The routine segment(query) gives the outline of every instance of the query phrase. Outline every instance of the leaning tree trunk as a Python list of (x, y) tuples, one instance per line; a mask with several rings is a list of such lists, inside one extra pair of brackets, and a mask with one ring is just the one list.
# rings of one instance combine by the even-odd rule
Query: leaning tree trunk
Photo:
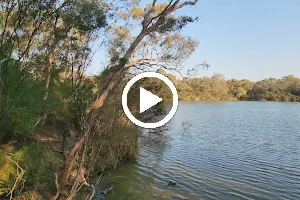
[[(119, 64), (109, 69), (110, 76), (109, 76), (107, 84), (105, 85), (104, 89), (96, 100), (94, 104), (94, 108), (90, 113), (91, 119), (89, 119), (88, 125), (92, 124), (94, 119), (93, 116), (96, 111), (102, 108), (110, 92), (114, 90), (121, 79), (123, 73), (126, 69), (125, 67), (129, 59), (132, 55), (134, 51), (146, 35), (157, 30), (160, 25), (166, 20), (166, 16), (178, 9), (179, 9), (187, 5), (195, 5), (198, 0), (190, 1), (186, 1), (180, 4), (179, 5), (179, 0), (175, 0), (172, 5), (172, 0), (170, 3), (160, 14), (154, 17), (151, 17), (152, 12), (154, 11), (154, 7), (157, 0), (153, 0), (152, 8), (144, 15), (144, 19), (142, 23), (143, 27), (141, 31), (127, 50), (123, 57), (120, 59)], [(85, 141), (85, 139), (89, 137), (90, 131), (85, 129), (84, 132), (78, 139), (67, 158), (64, 168), (60, 174), (60, 185), (61, 191), (65, 191), (66, 185), (67, 187), (68, 178), (78, 152), (82, 146)], [(154, 23), (153, 20), (157, 20)]]
[[(128, 49), (125, 54), (120, 60), (120, 62), (116, 67), (112, 67), (112, 69), (110, 69), (111, 76), (111, 80), (109, 80), (107, 85), (97, 99), (94, 104), (94, 108), (89, 115), (93, 116), (93, 112), (96, 112), (103, 107), (104, 104), (107, 97), (112, 90), (117, 86), (118, 82), (122, 79), (122, 75), (124, 71), (126, 63), (134, 51), (135, 49), (145, 36), (147, 33), (146, 31), (142, 30), (140, 34), (137, 36), (135, 40)], [(64, 168), (60, 174), (59, 179), (60, 192), (62, 193), (66, 193), (66, 187), (67, 185), (70, 172), (74, 164), (75, 159), (79, 150), (82, 146), (85, 140), (88, 136), (90, 132), (89, 130), (85, 130), (83, 134), (79, 137), (77, 141), (73, 147), (66, 160)], [(89, 123), (93, 123), (93, 118), (92, 116)]]
[[(122, 74), (126, 69), (125, 67), (129, 59), (137, 47), (146, 35), (156, 30), (158, 26), (162, 23), (164, 18), (166, 14), (162, 14), (156, 23), (148, 28), (144, 27), (127, 50), (123, 57), (120, 59), (119, 64), (109, 69), (110, 76), (108, 76), (108, 84), (104, 88), (96, 100), (94, 104), (94, 109), (91, 110), (90, 115), (91, 116), (100, 109), (102, 108), (105, 103), (105, 101), (110, 92), (116, 87), (118, 82), (122, 79)], [(74, 162), (78, 152), (82, 146), (85, 140), (91, 132), (86, 129), (83, 134), (79, 137), (77, 141), (73, 147), (65, 162), (64, 168), (60, 174), (59, 179), (59, 183), (60, 193), (67, 191), (66, 188), (68, 181), (69, 175), (71, 170), (74, 165)], [(90, 120), (87, 124), (93, 123), (93, 116)]]

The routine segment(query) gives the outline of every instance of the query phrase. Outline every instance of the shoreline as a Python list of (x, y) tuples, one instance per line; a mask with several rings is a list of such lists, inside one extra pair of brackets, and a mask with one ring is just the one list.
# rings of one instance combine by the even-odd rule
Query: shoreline
[(201, 103), (201, 102), (205, 103), (210, 102), (216, 103), (221, 102), (252, 102), (269, 103), (300, 103), (300, 101), (266, 101), (250, 100), (179, 100), (179, 102), (197, 102)]

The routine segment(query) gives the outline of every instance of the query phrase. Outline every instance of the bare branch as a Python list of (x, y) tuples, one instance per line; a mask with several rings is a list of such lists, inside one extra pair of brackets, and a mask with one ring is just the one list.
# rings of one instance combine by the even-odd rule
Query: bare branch
[[(147, 27), (156, 19), (166, 15), (168, 14), (167, 10), (168, 12), (169, 8), (172, 4), (173, 0), (171, 0), (169, 3), (161, 13), (154, 17), (150, 19), (146, 26)], [(174, 3), (175, 5), (177, 1), (178, 4), (179, 0), (178, 0)], [(150, 13), (146, 13), (149, 15), (150, 15)], [(146, 20), (146, 16), (145, 14), (145, 18)], [(155, 7), (151, 8), (154, 9), (154, 8)], [(150, 26), (149, 28), (151, 28)]]
[(188, 5), (195, 5), (198, 1), (199, 0), (195, 0), (193, 1), (187, 1), (177, 6), (176, 5), (176, 10)]

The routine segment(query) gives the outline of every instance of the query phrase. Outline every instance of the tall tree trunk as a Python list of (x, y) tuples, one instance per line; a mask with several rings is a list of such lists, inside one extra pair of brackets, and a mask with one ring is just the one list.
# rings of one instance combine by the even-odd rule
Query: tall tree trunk
[(52, 48), (48, 56), (48, 62), (45, 75), (45, 94), (43, 99), (46, 100), (47, 100), (49, 93), (49, 87), (51, 76), (51, 72), (53, 65), (53, 50)]
[[(45, 73), (45, 93), (43, 99), (44, 101), (48, 99), (49, 93), (49, 86), (51, 78), (51, 72), (53, 65), (53, 59), (54, 49), (52, 46), (48, 56), (48, 60), (47, 67)], [(47, 113), (46, 111), (43, 115), (43, 117), (41, 121), (41, 126), (44, 126), (45, 123), (47, 118)]]

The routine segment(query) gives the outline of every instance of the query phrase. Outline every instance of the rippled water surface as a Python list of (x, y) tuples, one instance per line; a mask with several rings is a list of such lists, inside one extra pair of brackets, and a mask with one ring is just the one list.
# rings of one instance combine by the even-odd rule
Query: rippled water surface
[[(180, 196), (190, 199), (208, 200), (212, 199), (231, 200), (238, 199), (273, 200), (289, 199), (300, 200), (300, 103), (241, 102), (225, 102), (209, 103), (181, 102), (174, 118), (168, 125), (168, 130), (164, 131), (162, 136), (154, 133), (144, 133), (140, 140), (140, 151), (136, 162), (130, 163), (125, 165), (110, 177), (114, 182), (112, 192), (103, 198), (110, 200), (121, 200), (172, 199), (171, 196)], [(171, 187), (166, 185), (171, 179), (178, 184)]]

